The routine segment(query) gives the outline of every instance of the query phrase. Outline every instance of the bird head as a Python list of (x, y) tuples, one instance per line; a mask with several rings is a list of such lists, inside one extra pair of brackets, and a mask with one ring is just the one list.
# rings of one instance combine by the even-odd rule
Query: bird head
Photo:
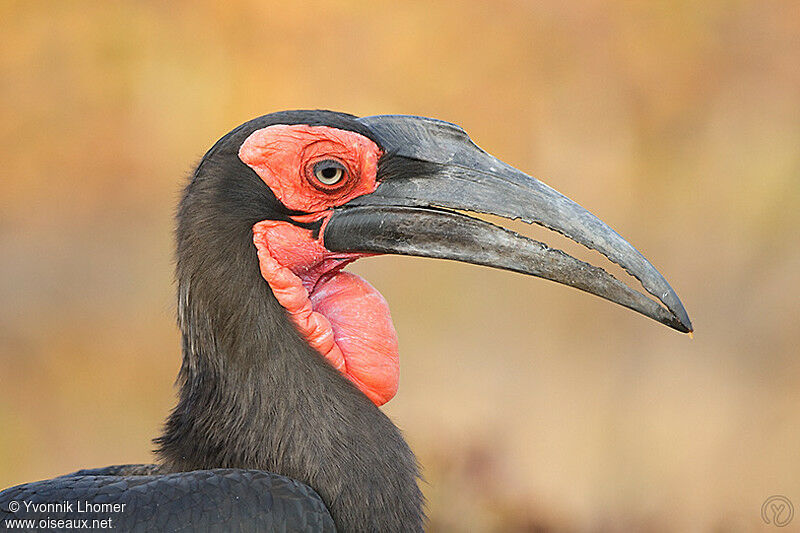
[[(541, 277), (586, 291), (640, 313), (681, 332), (692, 332), (691, 322), (679, 298), (661, 274), (632, 245), (590, 212), (545, 184), (483, 151), (456, 125), (430, 118), (396, 115), (358, 117), (326, 111), (292, 111), (268, 114), (243, 124), (218, 141), (204, 157), (180, 209), (186, 223), (179, 225), (179, 268), (182, 254), (195, 254), (193, 264), (204, 264), (204, 255), (234, 255), (233, 243), (245, 239), (251, 259), (257, 258), (260, 285), (266, 283), (303, 338), (379, 406), (397, 391), (398, 373), (397, 340), (385, 300), (365, 280), (342, 270), (349, 262), (371, 254), (397, 254), (456, 260)], [(468, 215), (464, 211), (538, 224), (599, 252), (634, 276), (654, 299), (627, 286), (602, 269), (492, 223)], [(223, 278), (238, 275), (235, 271), (219, 272), (217, 281), (224, 286)], [(208, 261), (205, 268), (213, 269), (216, 262)]]

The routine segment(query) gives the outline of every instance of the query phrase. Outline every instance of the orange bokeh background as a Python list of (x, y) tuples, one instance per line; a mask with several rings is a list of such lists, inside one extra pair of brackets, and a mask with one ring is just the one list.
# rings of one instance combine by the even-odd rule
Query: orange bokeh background
[[(575, 199), (624, 235), (662, 271), (682, 298), (697, 328), (694, 341), (635, 313), (572, 289), (520, 275), (449, 262), (393, 257), (366, 259), (351, 268), (380, 289), (390, 303), (401, 344), (401, 392), (384, 408), (405, 433), (424, 467), (432, 531), (630, 531), (749, 531), (761, 526), (760, 504), (776, 492), (800, 504), (800, 23), (798, 3), (712, 0), (704, 2), (597, 2), (573, 2), (256, 2), (4, 2), (0, 4), (0, 392), (0, 488), (92, 466), (151, 461), (151, 440), (174, 401), (173, 383), (180, 359), (172, 280), (172, 218), (177, 197), (192, 167), (217, 138), (248, 118), (280, 109), (329, 108), (359, 115), (393, 113), (425, 115), (456, 122), (481, 146)], [(513, 227), (617, 272), (604, 259), (540, 228)]]

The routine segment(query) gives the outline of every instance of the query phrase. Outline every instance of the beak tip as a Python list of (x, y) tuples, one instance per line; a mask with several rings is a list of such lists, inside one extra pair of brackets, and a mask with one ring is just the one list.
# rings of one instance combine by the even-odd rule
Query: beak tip
[(687, 334), (691, 337), (693, 336), (694, 329), (690, 319), (689, 318), (687, 313), (682, 309), (683, 313), (675, 316), (677, 320), (679, 327), (675, 327), (681, 332)]
[(678, 315), (676, 312), (675, 316), (681, 328), (675, 328), (684, 333), (688, 334), (691, 337), (693, 334), (694, 329), (692, 323), (682, 306)]

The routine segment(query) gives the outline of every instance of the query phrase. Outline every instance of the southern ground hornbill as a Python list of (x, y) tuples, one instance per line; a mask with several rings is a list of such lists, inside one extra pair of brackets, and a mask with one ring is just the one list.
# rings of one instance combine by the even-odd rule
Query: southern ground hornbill
[[(286, 111), (259, 117), (238, 127), (218, 141), (203, 158), (185, 190), (177, 216), (178, 315), (183, 347), (179, 400), (156, 441), (159, 464), (100, 468), (10, 488), (0, 494), (0, 518), (36, 520), (20, 526), (57, 526), (57, 520), (88, 521), (110, 519), (117, 530), (210, 530), (419, 531), (425, 525), (417, 462), (399, 431), (378, 407), (394, 396), (399, 382), (397, 340), (385, 299), (366, 281), (341, 269), (362, 256), (389, 253), (450, 259), (531, 274), (578, 288), (642, 313), (681, 332), (692, 332), (691, 323), (675, 291), (643, 256), (598, 218), (546, 185), (480, 150), (460, 127), (439, 120), (410, 116), (355, 116), (327, 111)], [(514, 232), (466, 215), (462, 211), (490, 214), (544, 226), (605, 255), (639, 280), (662, 304), (632, 289), (604, 271)]]

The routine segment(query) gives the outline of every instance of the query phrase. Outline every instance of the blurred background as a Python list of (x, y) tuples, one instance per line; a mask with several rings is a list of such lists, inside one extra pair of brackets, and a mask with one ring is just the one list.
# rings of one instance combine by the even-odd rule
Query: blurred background
[[(791, 1), (611, 2), (599, 1), (289, 2), (0, 2), (0, 461), (0, 488), (92, 466), (151, 461), (151, 441), (176, 398), (173, 384), (180, 362), (172, 279), (172, 217), (181, 187), (203, 153), (228, 130), (252, 117), (282, 109), (327, 108), (361, 115), (395, 113), (431, 116), (461, 124), (478, 144), (578, 201), (626, 237), (663, 272), (684, 302), (697, 329), (694, 340), (620, 307), (563, 286), (514, 274), (450, 262), (392, 257), (366, 259), (351, 267), (382, 291), (390, 304), (401, 344), (402, 386), (385, 410), (404, 431), (424, 467), (432, 531), (749, 531), (763, 527), (759, 510), (766, 497), (782, 493), (800, 507), (800, 49), (800, 4)], [(514, 227), (618, 273), (606, 260), (542, 229)]]

